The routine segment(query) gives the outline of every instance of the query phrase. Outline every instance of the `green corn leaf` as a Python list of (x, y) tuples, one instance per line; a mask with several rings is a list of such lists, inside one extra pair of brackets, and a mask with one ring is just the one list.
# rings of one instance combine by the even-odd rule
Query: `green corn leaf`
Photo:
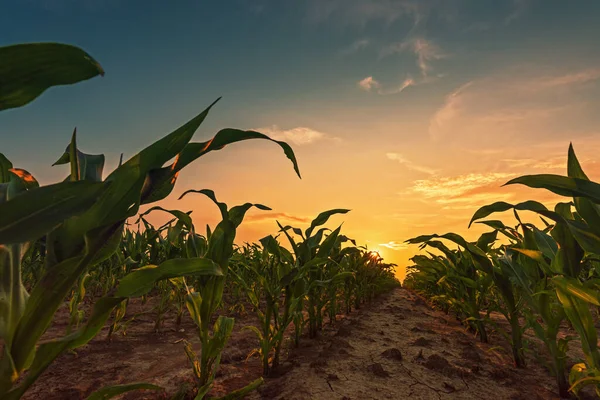
[(218, 207), (221, 213), (222, 220), (228, 219), (228, 208), (226, 204), (218, 201), (215, 194), (213, 190), (207, 189), (195, 190), (187, 190), (179, 197), (179, 201), (180, 200), (187, 195), (191, 193), (203, 194), (215, 203)]
[[(86, 154), (78, 150), (74, 144), (76, 131), (74, 131), (72, 141), (73, 145), (68, 146), (63, 154), (52, 166), (67, 164), (70, 163), (77, 174), (78, 180), (87, 180), (95, 182), (101, 182), (105, 161), (105, 157), (103, 154), (97, 155)], [(71, 163), (71, 156), (72, 152), (76, 153), (75, 163)], [(73, 151), (70, 148), (74, 147)]]
[(499, 212), (503, 212), (511, 209), (520, 210), (528, 210), (532, 211), (547, 210), (547, 208), (542, 204), (538, 202), (534, 201), (528, 201), (524, 202), (514, 205), (504, 202), (500, 201), (492, 204), (484, 206), (477, 210), (471, 219), (469, 223), (469, 228), (474, 221), (484, 218), (494, 213)]
[(0, 244), (21, 243), (37, 239), (54, 228), (67, 219), (84, 212), (94, 205), (99, 196), (108, 188), (105, 183), (82, 182), (65, 182), (36, 188), (21, 194), (16, 198), (0, 204)]
[(261, 133), (253, 131), (244, 131), (236, 129), (222, 129), (211, 140), (200, 143), (190, 143), (186, 145), (177, 158), (174, 163), (168, 166), (152, 171), (147, 178), (142, 197), (142, 204), (157, 201), (163, 199), (173, 190), (179, 171), (192, 162), (209, 152), (220, 150), (229, 144), (252, 139), (263, 139), (271, 141), (277, 144), (283, 149), (286, 156), (292, 162), (294, 169), (300, 178), (300, 173), (295, 155), (290, 146), (285, 142), (274, 140)]
[(587, 303), (576, 297), (572, 296), (560, 289), (556, 291), (558, 298), (562, 305), (567, 316), (575, 329), (579, 334), (583, 347), (583, 351), (586, 357), (586, 361), (591, 365), (597, 365), (600, 361), (600, 354), (597, 348), (597, 334), (593, 319)]
[(10, 182), (11, 178), (11, 175), (9, 171), (13, 168), (13, 164), (3, 155), (5, 154), (0, 153), (0, 183), (6, 183)]
[(338, 214), (345, 214), (352, 210), (346, 209), (333, 209), (321, 213), (312, 221), (310, 226), (305, 232), (306, 238), (309, 238), (315, 228), (326, 223), (329, 218), (333, 215)]
[(597, 290), (590, 288), (586, 287), (582, 284), (576, 279), (562, 276), (557, 276), (552, 278), (553, 283), (563, 292), (576, 297), (589, 303), (600, 307), (600, 294)]
[(577, 178), (586, 180), (590, 180), (584, 172), (576, 156), (571, 142), (568, 151), (568, 161), (567, 166), (568, 172), (568, 176), (572, 178)]
[(542, 174), (538, 175), (529, 175), (516, 178), (506, 183), (506, 185), (513, 184), (521, 184), (533, 188), (543, 188), (561, 196), (572, 197), (584, 197), (588, 198), (596, 203), (600, 203), (600, 184), (583, 179), (566, 177), (557, 175), (547, 174)]
[(218, 264), (211, 260), (203, 258), (178, 258), (167, 260), (158, 266), (150, 265), (136, 269), (121, 280), (115, 294), (116, 297), (135, 297), (143, 295), (152, 289), (157, 281), (181, 276), (198, 275), (222, 276), (223, 273)]
[(49, 88), (53, 86), (72, 84), (105, 74), (98, 63), (88, 54), (79, 48), (74, 46), (56, 43), (29, 43), (0, 47), (0, 97), (0, 110), (24, 106), (36, 98)]
[(193, 226), (192, 219), (189, 212), (185, 212), (178, 210), (167, 210), (162, 207), (158, 206), (154, 206), (143, 213), (139, 215), (138, 221), (136, 223), (140, 221), (143, 217), (147, 215), (153, 211), (159, 210), (170, 214), (174, 216), (183, 223), (183, 224), (188, 230), (192, 230)]

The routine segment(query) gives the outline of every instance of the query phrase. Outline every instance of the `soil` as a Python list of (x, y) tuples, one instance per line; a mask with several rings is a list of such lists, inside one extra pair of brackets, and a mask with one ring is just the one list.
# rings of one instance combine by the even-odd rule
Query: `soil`
[[(430, 308), (422, 298), (405, 289), (397, 289), (325, 327), (317, 339), (303, 337), (298, 349), (286, 342), (287, 353), (283, 355), (282, 364), (249, 399), (303, 400), (308, 399), (346, 400), (365, 399), (538, 399), (558, 399), (554, 379), (539, 361), (539, 343), (529, 337), (528, 366), (524, 369), (514, 369), (509, 346), (498, 332), (490, 331), (490, 344), (482, 344), (454, 318)], [(121, 397), (125, 399), (168, 399), (182, 388), (188, 388), (188, 398), (193, 398), (193, 374), (183, 348), (182, 340), (188, 340), (198, 352), (199, 346), (194, 323), (185, 315), (180, 326), (176, 328), (173, 313), (168, 314), (160, 331), (154, 332), (154, 314), (139, 314), (129, 326), (125, 336), (116, 333), (110, 343), (106, 339), (107, 327), (88, 345), (59, 357), (24, 396), (26, 400), (83, 399), (103, 386), (136, 382), (148, 382), (164, 387), (164, 392), (132, 392)], [(236, 317), (234, 332), (224, 351), (221, 367), (211, 395), (218, 396), (243, 387), (260, 376), (262, 371), (258, 357), (247, 357), (259, 344), (253, 332), (241, 328), (256, 323), (249, 306), (247, 315)], [(64, 334), (67, 318), (66, 311), (62, 309), (57, 321), (46, 334), (46, 339)], [(133, 302), (128, 306), (128, 315), (139, 313), (151, 306)], [(580, 345), (573, 340), (571, 347), (575, 348)]]

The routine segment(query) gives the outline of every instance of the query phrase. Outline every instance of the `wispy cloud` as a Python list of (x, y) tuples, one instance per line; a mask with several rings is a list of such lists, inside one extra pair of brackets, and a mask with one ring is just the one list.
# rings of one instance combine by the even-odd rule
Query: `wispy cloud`
[(354, 42), (350, 45), (340, 51), (340, 55), (345, 56), (347, 56), (358, 52), (368, 47), (370, 43), (371, 42), (367, 39), (361, 39)]
[(368, 76), (357, 83), (358, 87), (366, 91), (370, 91), (373, 89), (379, 89), (381, 86), (381, 84), (371, 76)]
[(386, 57), (391, 55), (408, 51), (412, 51), (416, 57), (416, 62), (422, 76), (427, 78), (433, 70), (433, 62), (448, 57), (448, 55), (435, 43), (422, 37), (417, 37), (405, 41), (392, 44), (383, 48), (380, 53), (380, 57)]
[(402, 242), (398, 241), (390, 241), (386, 243), (379, 244), (379, 246), (385, 247), (389, 249), (397, 251), (406, 249), (410, 246)]
[(429, 131), (431, 137), (436, 138), (440, 136), (440, 132), (446, 123), (452, 120), (461, 112), (462, 100), (461, 94), (472, 85), (473, 82), (469, 82), (464, 84), (447, 96), (443, 105), (434, 115), (430, 122)]
[(519, 169), (540, 169), (544, 170), (561, 169), (566, 171), (567, 167), (567, 163), (564, 155), (559, 157), (552, 157), (544, 160), (540, 160), (528, 158), (518, 159), (506, 159), (500, 160), (503, 162), (510, 168)]
[(245, 217), (244, 221), (249, 222), (254, 222), (275, 221), (275, 220), (291, 222), (300, 223), (309, 223), (312, 219), (309, 217), (297, 216), (284, 213), (258, 213), (256, 214), (252, 214)]
[(394, 153), (390, 152), (385, 154), (388, 159), (396, 161), (405, 166), (409, 169), (419, 172), (425, 173), (431, 175), (436, 174), (436, 170), (428, 167), (419, 165), (407, 159), (402, 155), (398, 153)]
[[(592, 98), (585, 98), (581, 96), (587, 88), (600, 83), (600, 68), (590, 68), (565, 72), (537, 66), (521, 66), (504, 70), (461, 86), (446, 96), (443, 104), (430, 119), (429, 130), (430, 137), (436, 140), (443, 139), (461, 141), (475, 147), (489, 146), (495, 142), (501, 146), (509, 141), (498, 142), (497, 138), (501, 136), (505, 139), (517, 137), (534, 141), (535, 137), (564, 133), (565, 129), (575, 130), (583, 128), (584, 123), (581, 117), (597, 102)], [(569, 128), (564, 125), (566, 121), (571, 121)]]
[(582, 84), (598, 80), (600, 79), (600, 68), (589, 69), (567, 73), (562, 75), (541, 77), (537, 79), (533, 79), (529, 84), (524, 86), (526, 89), (533, 90), (549, 89), (554, 88)]
[(417, 84), (414, 79), (409, 76), (403, 80), (401, 84), (396, 86), (384, 87), (382, 85), (379, 81), (375, 79), (371, 76), (370, 76), (363, 79), (357, 83), (357, 86), (363, 90), (368, 91), (374, 91), (381, 95), (391, 95), (400, 93), (409, 87), (414, 86)]
[(481, 203), (491, 199), (499, 199), (498, 189), (510, 178), (515, 176), (515, 173), (497, 172), (491, 172), (489, 173), (474, 173), (462, 175), (446, 177), (433, 177), (429, 179), (418, 180), (414, 181), (411, 188), (411, 192), (419, 195), (426, 199), (432, 200), (439, 204), (462, 203), (466, 202), (477, 203)]
[(260, 128), (256, 129), (256, 131), (263, 133), (273, 139), (288, 141), (296, 145), (307, 145), (319, 141), (327, 139), (336, 140), (341, 140), (339, 139), (328, 135), (319, 131), (305, 127), (299, 127), (288, 129), (283, 129), (276, 125)]

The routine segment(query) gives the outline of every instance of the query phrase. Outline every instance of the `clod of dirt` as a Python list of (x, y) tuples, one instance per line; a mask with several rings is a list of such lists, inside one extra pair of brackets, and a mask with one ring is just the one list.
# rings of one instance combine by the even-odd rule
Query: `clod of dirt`
[(454, 367), (449, 363), (447, 359), (437, 354), (431, 354), (423, 365), (427, 368), (434, 371), (439, 372), (447, 376), (454, 375), (455, 371)]
[(482, 360), (480, 355), (475, 346), (469, 346), (468, 347), (464, 347), (461, 353), (461, 357), (464, 359), (472, 361), (479, 363)]
[(370, 364), (367, 368), (370, 372), (379, 377), (386, 378), (387, 378), (391, 375), (388, 372), (383, 369), (382, 365), (378, 363)]
[(431, 341), (423, 337), (419, 337), (419, 338), (415, 340), (412, 344), (414, 346), (425, 347), (429, 347), (432, 343)]
[(395, 348), (391, 348), (381, 353), (381, 356), (390, 359), (398, 361), (402, 361), (403, 358), (401, 353), (399, 349)]

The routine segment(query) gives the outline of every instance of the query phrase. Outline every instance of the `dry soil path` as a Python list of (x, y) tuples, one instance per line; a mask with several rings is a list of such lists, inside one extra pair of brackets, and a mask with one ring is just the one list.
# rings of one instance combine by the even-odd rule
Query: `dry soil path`
[(513, 368), (507, 347), (498, 347), (506, 341), (497, 334), (492, 345), (481, 344), (452, 317), (430, 309), (421, 298), (404, 289), (399, 289), (338, 323), (338, 328), (326, 330), (321, 338), (315, 341), (305, 340), (303, 346), (290, 354), (288, 364), (289, 371), (279, 378), (271, 379), (249, 398), (256, 399), (325, 399), (329, 400), (382, 399), (555, 399), (554, 379), (531, 359), (529, 368), (522, 370)]

